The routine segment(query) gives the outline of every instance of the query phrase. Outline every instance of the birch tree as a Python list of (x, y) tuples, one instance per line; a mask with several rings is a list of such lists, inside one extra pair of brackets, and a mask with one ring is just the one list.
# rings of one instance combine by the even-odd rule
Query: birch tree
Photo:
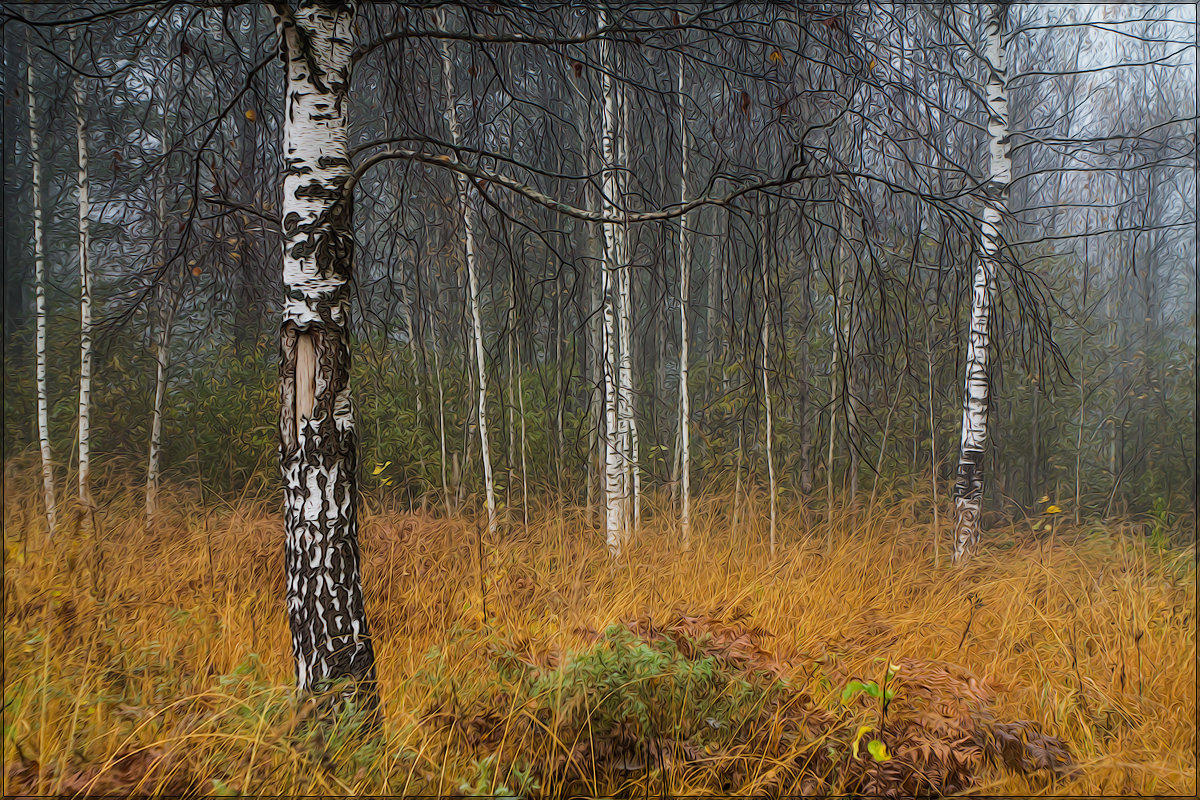
[(769, 197), (763, 197), (763, 205), (765, 212), (763, 220), (762, 257), (762, 285), (763, 297), (761, 341), (762, 354), (761, 363), (762, 384), (765, 424), (764, 434), (765, 452), (768, 475), (769, 507), (769, 544), (771, 558), (776, 555), (777, 527), (777, 495), (773, 453), (773, 415), (768, 368), (768, 362), (770, 345), (769, 280), (769, 268), (770, 238), (767, 234), (771, 206)]
[[(464, 231), (464, 245), (478, 394), (477, 399), (477, 420), (485, 488), (489, 533), (495, 533), (497, 521), (495, 493), (487, 424), (487, 382), (479, 294), (476, 238), (478, 227), (478, 219), (466, 176), (456, 171), (455, 176)], [(440, 47), (448, 123), (453, 145), (457, 148), (461, 146), (463, 139), (462, 127), (458, 115), (458, 99), (454, 84), (451, 42), (444, 38), (440, 43)], [(441, 7), (438, 14), (439, 23), (444, 30), (448, 30), (446, 10)]]
[(349, 187), (352, 177), (348, 145), (349, 82), (351, 75), (353, 4), (302, 0), (295, 7), (277, 2), (272, 6), (287, 71), (283, 132), (284, 167), (282, 201), (284, 312), (281, 333), (280, 394), (280, 457), (285, 499), (285, 560), (288, 614), (299, 691), (319, 692), (346, 678), (353, 682), (353, 693), (367, 709), (377, 705), (374, 656), (362, 597), (358, 535), (358, 444), (350, 386), (350, 319), (354, 248)]
[[(78, 252), (80, 283), (80, 376), (78, 402), (78, 479), (80, 504), (86, 509), (93, 509), (93, 503), (90, 487), (90, 434), (92, 359), (91, 283), (89, 264), (89, 222), (90, 214), (87, 128), (83, 74), (77, 74), (73, 83), (76, 118), (78, 207)], [(75, 36), (72, 32), (71, 59), (73, 63)]]
[[(679, 290), (680, 310), (679, 390), (680, 396), (680, 519), (682, 544), (686, 549), (690, 544), (690, 397), (688, 382), (689, 347), (688, 308), (690, 284), (691, 254), (690, 238), (688, 232), (688, 214), (681, 215), (679, 228), (680, 244), (679, 264), (680, 276), (680, 286)], [(679, 55), (678, 80), (678, 96), (680, 116), (680, 203), (687, 202), (688, 152), (688, 130), (685, 101), (684, 55)]]
[[(147, 463), (147, 479), (145, 505), (146, 527), (151, 530), (157, 517), (160, 467), (162, 427), (167, 384), (167, 374), (169, 357), (170, 331), (174, 319), (175, 309), (174, 297), (171, 291), (169, 279), (163, 277), (157, 289), (157, 307), (158, 327), (155, 337), (155, 382)], [(156, 225), (159, 237), (158, 246), (159, 265), (164, 267), (167, 256), (166, 189), (165, 185), (159, 189), (156, 204)], [(167, 144), (167, 95), (164, 91), (160, 130), (160, 135), (165, 169), (169, 152)]]
[(990, 315), (999, 264), (1000, 231), (1011, 175), (1006, 77), (1002, 31), (1008, 3), (995, 3), (988, 6), (986, 53), (988, 80), (986, 86), (989, 146), (987, 164), (988, 173), (972, 288), (972, 300), (966, 358), (959, 462), (954, 492), (956, 512), (953, 558), (957, 562), (967, 558), (978, 542), (983, 485), (982, 461), (988, 433), (988, 411), (991, 389), (988, 371), (991, 336)]
[(621, 166), (615, 173), (620, 212), (626, 220), (616, 226), (616, 239), (618, 342), (619, 361), (617, 409), (619, 438), (624, 472), (625, 534), (626, 539), (639, 528), (641, 494), (639, 464), (639, 444), (634, 393), (632, 320), (634, 304), (632, 274), (630, 263), (629, 227), (627, 219), (627, 192), (630, 145), (629, 103), (624, 83), (613, 81), (610, 87), (614, 92), (618, 109), (615, 163)]
[[(610, 220), (602, 223), (602, 259), (600, 267), (600, 288), (603, 321), (598, 355), (603, 361), (602, 377), (603, 389), (603, 476), (606, 544), (613, 559), (619, 557), (626, 535), (626, 519), (624, 513), (625, 475), (619, 447), (617, 374), (619, 369), (617, 311), (613, 295), (612, 279), (618, 268), (618, 250), (619, 226)], [(601, 155), (602, 169), (601, 208), (606, 221), (615, 216), (617, 195), (616, 142), (617, 106), (615, 80), (610, 70), (614, 61), (611, 40), (604, 35), (599, 41), (603, 103), (601, 134)], [(599, 28), (604, 29), (608, 23), (607, 9), (602, 5), (598, 15)]]
[(160, 464), (162, 431), (169, 361), (170, 331), (174, 317), (174, 301), (165, 287), (159, 292), (158, 327), (155, 337), (155, 382), (147, 463), (147, 481), (145, 511), (147, 529), (152, 528), (158, 513), (158, 494), (160, 486)]
[[(831, 381), (830, 424), (827, 457), (826, 486), (827, 504), (827, 524), (832, 531), (834, 502), (835, 446), (837, 439), (838, 408), (848, 408), (846, 397), (848, 382), (847, 369), (844, 363), (843, 348), (847, 346), (850, 335), (849, 313), (843, 306), (848, 283), (852, 283), (852, 278), (848, 278), (850, 255), (849, 249), (850, 217), (849, 192), (844, 186), (840, 194), (841, 202), (840, 225), (838, 229), (838, 276), (835, 284), (830, 287), (833, 306), (832, 314), (833, 322)], [(853, 442), (849, 442), (852, 432), (849, 428), (849, 412), (847, 409), (847, 441), (852, 455), (854, 449)], [(857, 465), (852, 460), (850, 470), (856, 469)]]
[(29, 47), (26, 82), (29, 120), (31, 175), (33, 199), (33, 242), (34, 246), (36, 331), (35, 335), (37, 419), (43, 482), (43, 493), (47, 522), (47, 535), (53, 539), (57, 528), (57, 512), (54, 476), (48, 417), (47, 364), (46, 259), (42, 204), (42, 169), (36, 95), (34, 80), (33, 50)]

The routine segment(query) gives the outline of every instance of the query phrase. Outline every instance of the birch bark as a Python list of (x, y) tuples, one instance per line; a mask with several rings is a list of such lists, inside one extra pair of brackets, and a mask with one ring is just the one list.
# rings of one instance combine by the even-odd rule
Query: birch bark
[[(768, 217), (764, 216), (763, 224), (764, 230), (762, 267), (763, 310), (761, 342), (762, 346), (762, 358), (761, 367), (765, 420), (765, 450), (768, 474), (768, 481), (770, 512), (770, 531), (769, 536), (770, 554), (773, 559), (776, 555), (777, 529), (777, 497), (773, 455), (773, 414), (768, 371), (768, 356), (770, 344), (769, 283), (768, 271), (770, 242), (766, 232), (768, 228)], [(765, 198), (764, 203), (766, 214), (770, 215), (770, 200)]]
[[(611, 558), (619, 558), (627, 536), (626, 498), (627, 494), (627, 471), (622, 461), (624, 441), (620, 424), (618, 374), (620, 370), (618, 310), (614, 295), (613, 276), (621, 273), (620, 225), (605, 221), (602, 225), (603, 247), (600, 288), (603, 307), (599, 354), (603, 361), (602, 377), (604, 398), (603, 473), (606, 541)], [(604, 99), (601, 130), (601, 155), (602, 169), (601, 206), (605, 219), (612, 219), (618, 212), (616, 200), (619, 195), (617, 167), (617, 129), (618, 113), (617, 88), (611, 71), (615, 60), (611, 41), (605, 36), (599, 39), (600, 62), (602, 66), (601, 89)], [(599, 11), (599, 26), (602, 30), (608, 26), (607, 9), (602, 6)]]
[[(688, 307), (690, 290), (691, 244), (688, 232), (688, 214), (684, 213), (680, 221), (680, 339), (679, 367), (680, 419), (680, 514), (681, 538), (684, 549), (690, 546), (690, 392), (688, 383), (689, 349)], [(680, 181), (680, 203), (687, 202), (687, 180), (689, 154), (688, 129), (684, 100), (685, 72), (682, 52), (679, 57), (678, 80), (678, 95), (680, 115), (680, 146), (681, 158)]]
[[(497, 522), (495, 493), (487, 423), (487, 385), (478, 282), (476, 235), (478, 226), (477, 213), (471, 198), (467, 178), (461, 173), (455, 173), (464, 225), (465, 252), (476, 371), (478, 427), (485, 488), (489, 533), (495, 534)], [(447, 101), (447, 118), (453, 144), (458, 147), (464, 139), (457, 109), (458, 99), (454, 84), (452, 55), (449, 40), (441, 40), (441, 55), (444, 85)], [(443, 7), (439, 12), (439, 24), (447, 30), (447, 16)]]
[[(160, 476), (160, 458), (162, 426), (169, 354), (170, 332), (175, 310), (174, 299), (171, 295), (167, 276), (160, 271), (157, 293), (157, 305), (159, 329), (156, 335), (155, 348), (156, 375), (147, 466), (147, 480), (145, 510), (147, 531), (153, 527), (157, 513)], [(165, 207), (166, 190), (165, 185), (159, 189), (156, 207), (156, 225), (158, 234), (159, 266), (164, 265), (167, 257), (167, 232)], [(167, 159), (167, 97), (164, 92), (160, 132), (164, 159)]]
[(966, 559), (977, 546), (983, 487), (982, 460), (988, 434), (988, 411), (990, 399), (989, 354), (991, 336), (990, 313), (999, 264), (1000, 230), (1011, 174), (1004, 52), (1001, 39), (1007, 3), (989, 5), (986, 52), (989, 71), (987, 91), (989, 151), (987, 183), (972, 292), (972, 302), (966, 359), (959, 462), (954, 492), (956, 514), (953, 557), (956, 562)]
[[(80, 374), (78, 409), (78, 467), (79, 501), (85, 509), (92, 509), (93, 503), (90, 487), (90, 422), (92, 358), (91, 284), (89, 262), (90, 241), (89, 236), (90, 201), (89, 196), (88, 139), (83, 81), (82, 75), (77, 75), (73, 84), (76, 115), (78, 208), (78, 243), (80, 286)], [(75, 35), (72, 30), (70, 57), (73, 63)]]
[(352, 683), (348, 694), (368, 710), (378, 707), (374, 655), (362, 597), (358, 535), (358, 444), (350, 386), (350, 308), (353, 267), (352, 200), (345, 188), (352, 175), (348, 145), (348, 87), (351, 71), (353, 4), (304, 0), (294, 8), (280, 2), (274, 5), (286, 66), (286, 99), (283, 136), (284, 170), (282, 199), (284, 314), (281, 332), (280, 397), (280, 457), (285, 499), (285, 560), (288, 612), (299, 691), (323, 691), (346, 679)]
[(35, 334), (37, 418), (43, 481), (43, 494), (47, 523), (47, 535), (53, 539), (57, 528), (57, 509), (48, 417), (47, 357), (46, 267), (41, 188), (41, 168), (40, 139), (34, 78), (33, 49), (29, 48), (28, 55), (26, 87), (28, 102), (30, 141), (31, 176), (33, 199), (36, 332)]
[[(633, 326), (633, 289), (630, 262), (629, 227), (626, 222), (616, 226), (617, 285), (618, 297), (619, 359), (617, 411), (622, 464), (625, 474), (624, 511), (626, 540), (640, 525), (640, 494), (639, 446), (634, 391), (632, 330)], [(624, 85), (613, 82), (620, 117), (617, 122), (616, 162), (622, 166), (616, 174), (621, 213), (626, 214), (629, 154), (629, 106)]]

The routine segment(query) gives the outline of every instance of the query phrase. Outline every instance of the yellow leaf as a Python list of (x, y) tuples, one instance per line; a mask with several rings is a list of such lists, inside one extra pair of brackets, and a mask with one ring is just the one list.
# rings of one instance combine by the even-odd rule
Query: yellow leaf
[(253, 122), (256, 120), (256, 113), (254, 109), (248, 109), (243, 113), (245, 113), (245, 117), (248, 121)]
[(868, 66), (868, 70), (873, 70), (875, 67), (877, 63), (875, 59), (871, 59)]
[(1046, 513), (1051, 514), (1057, 514), (1062, 512), (1062, 510), (1059, 506), (1055, 505), (1051, 505), (1046, 509)]
[(1044, 503), (1049, 502), (1049, 498), (1048, 495), (1043, 495), (1043, 496), (1039, 498), (1037, 502), (1040, 503)]
[(852, 744), (852, 754), (854, 759), (859, 759), (859, 744), (862, 738), (865, 734), (873, 729), (871, 725), (863, 725), (858, 728)]
[(782, 55), (779, 50), (773, 50), (769, 56), (769, 60), (774, 63), (783, 63), (784, 59)]

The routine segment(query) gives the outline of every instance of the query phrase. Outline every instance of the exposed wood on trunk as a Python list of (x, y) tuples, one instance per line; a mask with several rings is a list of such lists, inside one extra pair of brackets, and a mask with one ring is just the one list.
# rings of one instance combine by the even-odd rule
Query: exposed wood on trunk
[(358, 538), (358, 444), (350, 387), (350, 292), (353, 270), (352, 199), (345, 190), (350, 178), (347, 117), (352, 39), (352, 5), (307, 0), (294, 9), (276, 3), (276, 21), (286, 60), (287, 88), (284, 121), (283, 252), (284, 316), (281, 333), (280, 392), (280, 456), (285, 498), (285, 560), (288, 612), (299, 691), (319, 692), (348, 680), (346, 690), (368, 709), (378, 705), (373, 648), (363, 605)]

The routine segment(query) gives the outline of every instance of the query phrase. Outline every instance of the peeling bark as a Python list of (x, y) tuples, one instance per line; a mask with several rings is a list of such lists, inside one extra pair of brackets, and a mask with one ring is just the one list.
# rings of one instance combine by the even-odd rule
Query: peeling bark
[(373, 650), (362, 598), (357, 514), (359, 499), (357, 472), (358, 443), (350, 387), (349, 314), (353, 266), (352, 201), (344, 189), (351, 176), (348, 148), (347, 113), (353, 10), (349, 2), (300, 2), (294, 12), (280, 8), (276, 21), (285, 50), (287, 85), (284, 131), (283, 228), (284, 317), (281, 333), (280, 390), (280, 457), (285, 499), (285, 561), (288, 611), (298, 688), (303, 693), (323, 691), (346, 679), (352, 683), (347, 693), (369, 711), (378, 706)]

